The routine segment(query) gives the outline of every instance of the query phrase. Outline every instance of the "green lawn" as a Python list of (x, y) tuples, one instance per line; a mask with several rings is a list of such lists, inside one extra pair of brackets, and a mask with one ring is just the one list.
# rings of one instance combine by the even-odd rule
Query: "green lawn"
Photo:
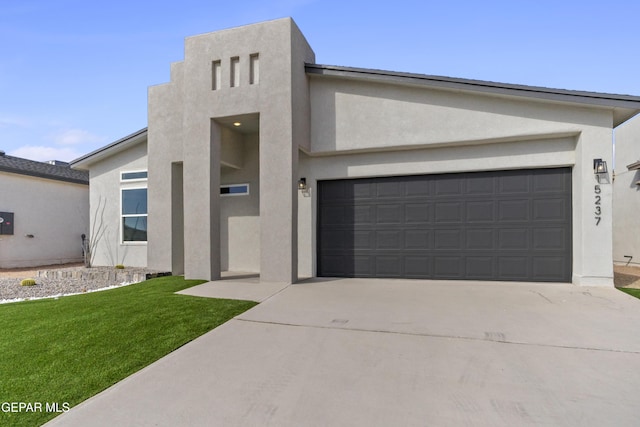
[[(61, 298), (0, 305), (0, 425), (23, 426), (37, 426), (58, 415), (46, 412), (46, 404), (58, 403), (61, 409), (65, 403), (72, 407), (233, 317), (254, 306), (253, 302), (225, 300), (176, 295), (175, 292), (203, 282), (185, 280), (180, 277), (162, 277), (137, 284), (111, 290)], [(21, 402), (34, 404), (31, 412), (11, 412), (11, 402), (17, 405)], [(41, 412), (37, 410), (37, 402), (43, 406)]]
[(628, 294), (640, 299), (640, 289), (622, 288), (617, 288), (620, 290)]

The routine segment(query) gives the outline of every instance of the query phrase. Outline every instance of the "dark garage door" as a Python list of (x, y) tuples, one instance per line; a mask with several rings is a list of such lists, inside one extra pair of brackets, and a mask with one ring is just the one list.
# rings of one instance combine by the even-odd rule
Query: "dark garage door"
[(318, 276), (360, 277), (542, 281), (571, 281), (571, 168), (522, 170), (320, 181), (318, 185)]

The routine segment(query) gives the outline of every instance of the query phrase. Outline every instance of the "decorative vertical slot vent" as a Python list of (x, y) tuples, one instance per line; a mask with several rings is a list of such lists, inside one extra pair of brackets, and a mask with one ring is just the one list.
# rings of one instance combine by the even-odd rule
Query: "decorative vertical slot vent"
[(259, 82), (259, 54), (255, 53), (250, 55), (250, 84), (258, 84)]
[(219, 90), (221, 86), (221, 63), (220, 59), (212, 62), (212, 90)]
[(230, 87), (238, 87), (240, 84), (240, 57), (232, 57), (230, 60)]

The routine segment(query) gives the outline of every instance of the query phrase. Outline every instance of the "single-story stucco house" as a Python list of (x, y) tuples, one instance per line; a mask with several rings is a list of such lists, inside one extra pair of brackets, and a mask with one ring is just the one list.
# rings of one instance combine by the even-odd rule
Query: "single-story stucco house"
[(81, 262), (83, 257), (82, 234), (88, 234), (89, 226), (89, 177), (87, 172), (71, 169), (68, 163), (53, 161), (45, 163), (7, 155), (0, 150), (0, 268), (28, 267), (75, 262)]
[(611, 170), (613, 129), (640, 112), (640, 97), (554, 89), (418, 74), (315, 64), (315, 54), (292, 19), (286, 18), (186, 38), (184, 60), (171, 65), (171, 82), (149, 88), (148, 127), (72, 162), (74, 168), (90, 171), (92, 212), (104, 208), (103, 221), (119, 233), (113, 242), (101, 242), (96, 262), (108, 263), (108, 245), (117, 243), (124, 264), (146, 266), (195, 278), (216, 280), (224, 270), (260, 273), (260, 281), (293, 283), (303, 277), (325, 276), (552, 282), (570, 282), (580, 285), (613, 285)]
[(613, 183), (614, 194), (613, 203), (613, 236), (614, 246), (613, 258), (616, 263), (640, 266), (640, 230), (638, 226), (638, 218), (640, 214), (640, 117), (636, 117), (616, 128), (615, 135), (616, 144), (615, 151), (615, 175)]

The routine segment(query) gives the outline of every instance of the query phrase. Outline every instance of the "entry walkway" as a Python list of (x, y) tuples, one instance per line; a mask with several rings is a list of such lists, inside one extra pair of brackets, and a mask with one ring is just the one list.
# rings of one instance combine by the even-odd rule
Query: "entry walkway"
[(537, 284), (346, 279), (316, 279), (286, 287), (254, 308), (192, 342), (52, 421), (49, 426), (103, 426), (124, 425), (147, 426), (384, 426), (467, 425), (480, 426), (555, 425), (570, 426), (637, 426), (637, 400), (640, 387), (640, 333), (640, 301), (612, 288), (587, 288), (564, 284)]

